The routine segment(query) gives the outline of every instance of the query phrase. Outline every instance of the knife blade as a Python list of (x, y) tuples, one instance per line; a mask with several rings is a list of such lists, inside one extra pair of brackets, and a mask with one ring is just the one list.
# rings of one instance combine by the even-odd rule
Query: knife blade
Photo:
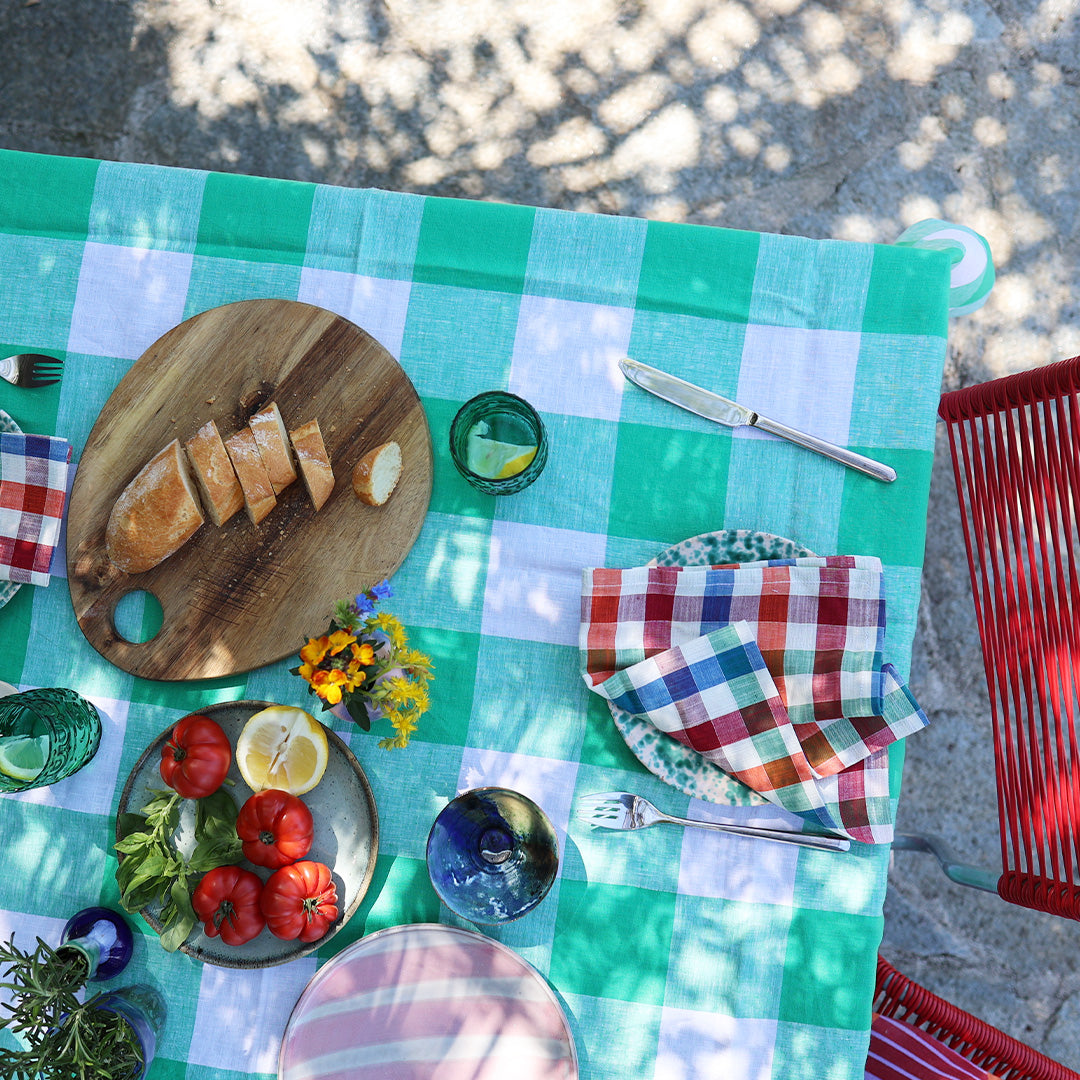
[(661, 370), (625, 357), (618, 363), (625, 377), (640, 388), (703, 418), (731, 427), (750, 426), (768, 432), (861, 472), (883, 482), (893, 482), (896, 478), (895, 470), (887, 465), (765, 417), (751, 409)]

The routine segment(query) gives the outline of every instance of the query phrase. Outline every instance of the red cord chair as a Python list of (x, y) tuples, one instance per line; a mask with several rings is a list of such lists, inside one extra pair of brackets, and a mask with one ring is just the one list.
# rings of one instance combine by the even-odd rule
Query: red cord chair
[(978, 1067), (1007, 1080), (1080, 1080), (1080, 1075), (1033, 1050), (974, 1016), (944, 1001), (899, 972), (879, 955), (874, 1011), (919, 1027)]
[(1077, 739), (1080, 679), (1080, 357), (1075, 358), (942, 395), (938, 413), (947, 425), (993, 721), (1002, 863), (1001, 876), (958, 863), (940, 837), (897, 836), (896, 848), (932, 851), (952, 880), (993, 891), (1012, 904), (1080, 920), (1080, 746)]

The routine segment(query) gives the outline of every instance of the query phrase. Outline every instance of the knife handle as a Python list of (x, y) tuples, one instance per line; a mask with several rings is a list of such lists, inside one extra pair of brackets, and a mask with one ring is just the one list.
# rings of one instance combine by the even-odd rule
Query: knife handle
[(893, 482), (896, 478), (896, 471), (889, 466), (811, 435), (802, 432), (776, 421), (757, 414), (752, 423), (754, 427), (778, 436), (805, 448), (813, 451), (883, 482)]

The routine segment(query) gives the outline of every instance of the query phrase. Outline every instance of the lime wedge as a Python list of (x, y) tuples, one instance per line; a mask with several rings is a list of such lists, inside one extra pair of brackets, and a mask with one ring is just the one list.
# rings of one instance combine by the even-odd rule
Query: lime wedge
[(523, 446), (486, 438), (488, 427), (486, 423), (480, 422), (469, 432), (467, 448), (467, 465), (470, 470), (480, 476), (490, 479), (502, 479), (514, 476), (521, 472), (531, 463), (537, 452), (537, 446)]
[(33, 780), (40, 774), (45, 765), (49, 750), (49, 735), (42, 735), (37, 737), (20, 736), (0, 738), (0, 772), (11, 778), (22, 781)]

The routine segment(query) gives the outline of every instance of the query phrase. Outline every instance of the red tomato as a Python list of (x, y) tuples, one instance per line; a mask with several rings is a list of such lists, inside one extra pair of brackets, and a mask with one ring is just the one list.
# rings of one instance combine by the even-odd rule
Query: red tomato
[(184, 798), (198, 799), (213, 794), (224, 781), (232, 759), (232, 751), (228, 737), (216, 722), (206, 716), (192, 715), (181, 720), (174, 728), (170, 738), (162, 749), (159, 771), (163, 781)]
[(263, 885), (257, 874), (236, 866), (222, 866), (208, 872), (202, 879), (192, 895), (192, 905), (198, 918), (203, 921), (206, 935), (212, 938), (219, 935), (227, 945), (240, 945), (257, 936), (266, 924), (260, 904)]
[(254, 864), (275, 870), (304, 857), (310, 849), (313, 837), (314, 825), (311, 812), (301, 799), (287, 792), (276, 789), (266, 789), (251, 796), (240, 810), (236, 823), (236, 831), (243, 844), (243, 855)]
[(261, 907), (268, 927), (275, 936), (288, 940), (299, 939), (304, 942), (311, 942), (323, 937), (338, 915), (337, 892), (329, 868), (320, 862), (302, 861), (280, 868), (271, 875), (263, 889)]

